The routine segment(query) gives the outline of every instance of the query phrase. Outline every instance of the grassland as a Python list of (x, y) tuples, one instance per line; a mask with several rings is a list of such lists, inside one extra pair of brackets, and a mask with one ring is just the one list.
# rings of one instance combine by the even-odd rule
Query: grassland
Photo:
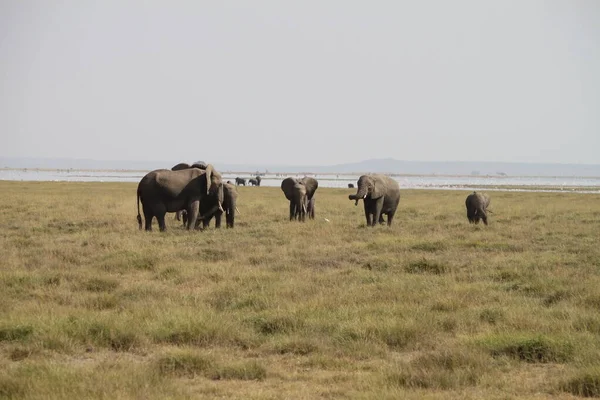
[(317, 193), (317, 219), (303, 224), (287, 222), (287, 204), (279, 188), (241, 187), (235, 230), (183, 231), (170, 215), (168, 233), (137, 231), (134, 184), (0, 182), (0, 397), (37, 399), (192, 398), (295, 399), (314, 398), (405, 399), (443, 399), (570, 398), (600, 395), (600, 194), (492, 192), (491, 225), (468, 225), (464, 209), (465, 191), (405, 191), (393, 227), (365, 228), (362, 210), (346, 198), (352, 189), (319, 189)]

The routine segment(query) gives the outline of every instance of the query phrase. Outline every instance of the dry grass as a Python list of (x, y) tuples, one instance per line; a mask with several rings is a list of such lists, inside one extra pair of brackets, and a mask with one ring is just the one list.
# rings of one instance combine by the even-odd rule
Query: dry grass
[(599, 396), (598, 361), (600, 357), (600, 195), (592, 194), (493, 192), (491, 226), (469, 226), (464, 208), (465, 191), (405, 191), (393, 227), (366, 228), (362, 209), (346, 198), (352, 189), (318, 189), (316, 221), (288, 223), (288, 206), (279, 188), (239, 187), (239, 216), (234, 230), (183, 231), (170, 215), (167, 233), (137, 231), (134, 184), (0, 182), (0, 398), (240, 398), (249, 399), (310, 398), (571, 398), (575, 395)]

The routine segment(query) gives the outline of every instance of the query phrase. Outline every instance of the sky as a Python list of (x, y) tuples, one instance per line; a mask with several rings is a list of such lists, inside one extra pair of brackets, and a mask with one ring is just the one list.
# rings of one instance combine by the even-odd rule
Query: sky
[(457, 0), (389, 1), (311, 0), (295, 2), (272, 0), (239, 1), (1, 0), (0, 9), (0, 156), (80, 158), (103, 160), (167, 160), (298, 165), (331, 165), (380, 158), (417, 161), (478, 161), (600, 164), (600, 0)]

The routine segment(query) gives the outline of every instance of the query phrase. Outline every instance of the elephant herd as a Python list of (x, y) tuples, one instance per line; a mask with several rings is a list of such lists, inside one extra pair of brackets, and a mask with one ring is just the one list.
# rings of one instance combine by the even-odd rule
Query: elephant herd
[[(159, 169), (148, 173), (139, 182), (137, 190), (138, 226), (142, 230), (142, 219), (140, 213), (140, 200), (142, 204), (146, 231), (151, 231), (153, 217), (157, 218), (160, 231), (166, 231), (165, 216), (167, 212), (176, 212), (178, 221), (183, 216), (183, 222), (187, 229), (198, 228), (206, 228), (214, 216), (216, 227), (220, 228), (222, 213), (226, 214), (226, 226), (233, 229), (237, 206), (238, 193), (236, 187), (240, 178), (236, 178), (236, 185), (228, 181), (223, 184), (222, 175), (210, 164), (198, 162), (191, 165), (184, 163), (178, 164), (171, 169)], [(400, 188), (398, 182), (388, 176), (379, 174), (361, 175), (357, 183), (357, 192), (348, 196), (357, 206), (359, 200), (363, 200), (364, 210), (367, 226), (386, 223), (383, 216), (387, 215), (387, 226), (391, 225), (400, 200)], [(282, 181), (281, 188), (289, 202), (289, 219), (304, 222), (307, 214), (310, 220), (315, 218), (315, 193), (318, 187), (318, 181), (310, 176), (299, 179), (288, 177)], [(477, 224), (481, 220), (488, 225), (487, 213), (490, 200), (487, 195), (475, 192), (468, 196), (465, 202), (469, 222)]]
[(245, 178), (237, 177), (235, 178), (235, 182), (236, 186), (237, 186), (241, 185), (246, 186), (247, 183), (253, 186), (260, 186), (261, 181), (262, 179), (260, 175), (258, 175), (254, 178), (251, 178), (247, 180)]

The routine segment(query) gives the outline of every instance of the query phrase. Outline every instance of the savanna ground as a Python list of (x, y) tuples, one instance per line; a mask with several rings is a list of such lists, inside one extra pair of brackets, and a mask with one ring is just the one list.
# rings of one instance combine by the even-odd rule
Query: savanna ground
[(180, 228), (170, 213), (167, 233), (137, 231), (134, 183), (98, 183), (0, 182), (0, 398), (218, 398), (277, 399), (284, 398), (441, 399), (570, 398), (600, 395), (600, 194), (491, 192), (491, 225), (468, 225), (464, 207), (465, 191), (405, 190), (393, 227), (366, 228), (361, 203), (357, 208), (346, 196), (354, 190), (321, 188), (317, 192), (317, 219), (303, 224), (287, 220), (288, 204), (279, 188), (241, 187), (236, 228), (191, 233)]

